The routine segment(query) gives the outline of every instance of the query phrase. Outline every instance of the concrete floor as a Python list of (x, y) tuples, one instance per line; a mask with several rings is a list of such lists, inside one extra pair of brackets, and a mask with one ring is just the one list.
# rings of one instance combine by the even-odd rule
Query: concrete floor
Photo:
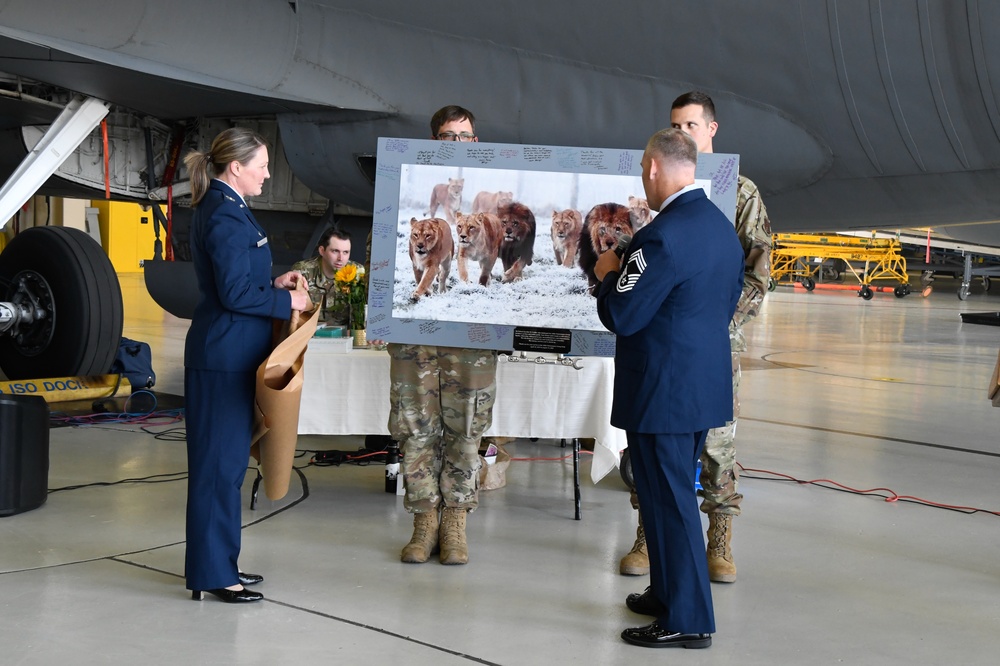
[[(751, 348), (745, 356), (738, 445), (745, 513), (735, 521), (734, 551), (739, 568), (738, 583), (713, 586), (718, 629), (711, 649), (664, 653), (628, 646), (618, 636), (622, 629), (649, 621), (626, 610), (623, 597), (646, 586), (646, 579), (618, 576), (617, 560), (632, 544), (636, 521), (623, 480), (613, 473), (594, 486), (589, 480), (589, 461), (584, 460), (583, 521), (574, 521), (570, 462), (513, 461), (505, 488), (482, 493), (481, 508), (468, 520), (471, 560), (467, 566), (403, 565), (398, 558), (412, 524), (398, 497), (384, 492), (381, 466), (314, 467), (305, 453), (287, 499), (249, 509), (251, 473), (247, 475), (242, 567), (266, 575), (263, 603), (240, 607), (189, 599), (182, 576), (186, 461), (182, 440), (155, 437), (135, 425), (52, 428), (49, 489), (165, 474), (164, 479), (51, 492), (42, 508), (0, 520), (0, 648), (4, 664), (469, 664), (647, 664), (679, 660), (686, 664), (994, 664), (1000, 651), (1000, 491), (999, 413), (984, 395), (1000, 344), (1000, 328), (962, 324), (960, 312), (1000, 310), (1000, 299), (976, 292), (962, 303), (950, 287), (900, 300), (882, 293), (867, 303), (850, 292), (806, 292), (783, 287), (770, 295), (760, 318), (747, 328)], [(181, 351), (187, 322), (174, 319), (149, 302), (138, 275), (122, 276), (126, 305), (125, 335), (152, 344), (159, 394), (181, 394)], [(777, 474), (918, 498), (941, 504), (982, 509), (974, 514), (779, 480)], [(555, 457), (565, 454), (556, 441), (517, 441), (508, 448), (516, 458)], [(301, 437), (301, 450), (357, 449), (360, 438)], [(182, 425), (151, 426), (156, 433)]]

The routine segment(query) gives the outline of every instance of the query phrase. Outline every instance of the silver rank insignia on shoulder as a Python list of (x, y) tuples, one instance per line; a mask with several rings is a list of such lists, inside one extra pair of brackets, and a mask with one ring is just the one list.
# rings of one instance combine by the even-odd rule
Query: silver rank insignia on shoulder
[(238, 207), (241, 209), (246, 208), (246, 206), (244, 202), (237, 202), (237, 200), (228, 194), (223, 192), (223, 196), (228, 200), (234, 203), (238, 203)]
[(646, 268), (646, 262), (643, 255), (643, 251), (641, 248), (630, 255), (626, 264), (625, 271), (621, 274), (616, 287), (618, 292), (622, 293), (630, 291), (639, 279)]

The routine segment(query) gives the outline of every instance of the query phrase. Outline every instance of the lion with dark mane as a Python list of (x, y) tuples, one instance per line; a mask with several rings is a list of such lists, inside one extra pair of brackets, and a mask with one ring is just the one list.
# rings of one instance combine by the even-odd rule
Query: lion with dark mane
[(587, 277), (589, 292), (595, 296), (600, 282), (595, 275), (594, 270), (598, 256), (615, 247), (620, 236), (626, 234), (631, 236), (633, 232), (630, 220), (630, 212), (628, 207), (615, 203), (603, 203), (595, 206), (590, 210), (584, 220), (579, 249), (579, 265)]
[(498, 214), (502, 227), (503, 235), (500, 247), (500, 255), (504, 269), (503, 282), (511, 282), (521, 279), (524, 268), (532, 263), (533, 257), (533, 249), (536, 233), (536, 224), (534, 215), (528, 207), (518, 202), (512, 202), (499, 207)]

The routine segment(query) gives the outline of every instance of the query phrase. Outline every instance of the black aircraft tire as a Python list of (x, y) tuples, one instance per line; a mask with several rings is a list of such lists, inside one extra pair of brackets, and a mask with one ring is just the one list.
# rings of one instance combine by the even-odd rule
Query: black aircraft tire
[(0, 334), (0, 368), (9, 380), (20, 379), (105, 374), (109, 372), (118, 348), (123, 328), (123, 305), (121, 289), (113, 267), (100, 245), (86, 233), (77, 229), (64, 227), (33, 227), (15, 236), (0, 255), (0, 278), (3, 282), (0, 300), (8, 300), (11, 279), (21, 271), (32, 271), (45, 279), (51, 289), (55, 320), (52, 338), (47, 347), (27, 355), (9, 334)]

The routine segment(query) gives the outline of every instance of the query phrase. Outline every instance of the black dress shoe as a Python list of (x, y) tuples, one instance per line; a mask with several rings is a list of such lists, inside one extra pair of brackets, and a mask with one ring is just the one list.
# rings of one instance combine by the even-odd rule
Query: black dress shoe
[(708, 648), (712, 643), (711, 634), (705, 633), (698, 633), (694, 634), (674, 632), (661, 627), (658, 622), (654, 622), (649, 625), (642, 627), (625, 629), (621, 635), (622, 639), (631, 644), (643, 647), (662, 648), (674, 647), (693, 648)]
[(651, 587), (647, 587), (643, 593), (633, 593), (628, 595), (626, 599), (626, 605), (632, 612), (643, 615), (656, 616), (663, 614), (665, 608), (661, 602), (652, 595)]
[[(204, 591), (215, 596), (225, 603), (246, 603), (259, 601), (263, 599), (263, 594), (245, 589), (237, 590), (231, 590), (224, 588), (218, 588)], [(203, 599), (203, 591), (193, 590), (192, 595), (192, 600), (199, 600)]]
[(238, 573), (239, 583), (245, 586), (257, 584), (263, 582), (264, 578), (262, 575), (247, 573), (240, 571)]

